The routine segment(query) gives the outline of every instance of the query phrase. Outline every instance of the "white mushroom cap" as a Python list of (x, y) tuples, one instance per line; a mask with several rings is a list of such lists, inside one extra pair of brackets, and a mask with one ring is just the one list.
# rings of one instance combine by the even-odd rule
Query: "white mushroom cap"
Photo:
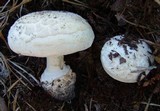
[[(134, 47), (128, 44), (121, 42), (121, 41), (124, 37), (121, 35), (119, 35), (112, 38), (104, 44), (104, 45), (101, 51), (101, 59), (102, 65), (105, 71), (113, 78), (119, 81), (128, 83), (132, 83), (137, 82), (138, 76), (139, 78), (140, 73), (145, 72), (145, 74), (148, 74), (151, 69), (150, 65), (152, 64), (154, 60), (152, 55), (151, 54), (152, 52), (148, 45), (142, 40), (138, 40), (137, 42), (130, 41), (130, 43), (134, 44)], [(143, 75), (141, 79), (144, 77)]]
[(94, 34), (91, 27), (86, 21), (85, 19), (78, 15), (70, 12), (54, 11), (42, 11), (38, 12), (34, 12), (23, 16), (16, 21), (12, 26), (9, 31), (8, 38), (8, 42), (11, 49), (15, 52), (24, 55), (28, 56), (45, 57), (55, 55), (59, 56), (60, 55), (65, 55), (84, 50), (91, 46), (93, 42), (94, 38)]

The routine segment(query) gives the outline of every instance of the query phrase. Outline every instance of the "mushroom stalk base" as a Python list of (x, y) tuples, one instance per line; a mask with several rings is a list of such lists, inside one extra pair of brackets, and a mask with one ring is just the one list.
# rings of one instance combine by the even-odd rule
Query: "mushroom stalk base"
[(72, 71), (69, 66), (67, 66), (64, 62), (63, 56), (55, 56), (51, 57), (47, 57), (47, 66), (44, 72), (41, 77), (41, 79), (42, 87), (52, 96), (57, 99), (62, 100), (69, 100), (75, 97), (74, 89), (74, 85), (76, 81), (76, 74), (72, 72)]

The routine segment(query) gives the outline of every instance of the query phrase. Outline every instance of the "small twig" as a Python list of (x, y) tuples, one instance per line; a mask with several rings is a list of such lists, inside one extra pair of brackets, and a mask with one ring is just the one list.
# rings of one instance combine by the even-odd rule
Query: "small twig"
[(7, 92), (10, 92), (11, 89), (18, 84), (18, 82), (23, 78), (20, 78), (15, 82), (8, 88)]
[(128, 23), (137, 27), (144, 28), (145, 29), (149, 29), (147, 27), (134, 23), (128, 20), (123, 17), (121, 17), (121, 19)]
[(0, 31), (2, 31), (6, 24), (7, 24), (9, 16), (9, 14), (18, 8), (27, 3), (31, 1), (33, 0), (21, 0), (23, 1), (18, 4), (18, 1), (20, 0), (13, 0), (13, 2), (11, 8), (5, 11), (4, 10), (7, 6), (8, 3), (9, 5), (10, 0), (8, 0), (6, 4), (2, 7), (0, 15), (0, 21), (1, 19), (0, 26)]
[(138, 24), (132, 22), (128, 20), (123, 17), (120, 18), (125, 21), (125, 22), (137, 27), (144, 28), (142, 29), (147, 29), (153, 32), (159, 32), (159, 30), (152, 29), (148, 27)]
[(15, 10), (20, 7), (20, 6), (32, 1), (33, 0), (23, 0), (20, 4), (16, 5), (18, 3), (12, 4), (16, 6), (14, 6), (10, 9), (8, 10), (9, 12), (10, 13), (14, 11)]
[(87, 106), (88, 105), (84, 104), (85, 111), (89, 111)]
[(156, 3), (160, 5), (160, 0), (154, 0)]
[(89, 111), (91, 111), (93, 99), (91, 97), (89, 107)]
[[(27, 74), (40, 86), (40, 82), (31, 74), (29, 73), (20, 66), (18, 65), (14, 62), (10, 60), (7, 60), (19, 69)], [(19, 71), (15, 69), (14, 69), (17, 73), (18, 71), (18, 75), (19, 74), (24, 78), (33, 86), (34, 86), (24, 75), (19, 72), (21, 71)]]
[(96, 110), (97, 111), (101, 111), (101, 108), (99, 104), (94, 104), (94, 106)]
[(65, 107), (65, 103), (64, 101), (62, 105), (59, 110), (59, 111), (63, 111), (64, 105)]
[[(15, 75), (16, 78), (20, 80), (20, 82), (30, 90), (33, 90), (28, 86), (27, 85), (22, 79), (21, 79), (17, 76), (11, 68), (9, 68), (11, 72)], [(11, 84), (11, 83), (10, 82), (10, 84)]]
[(6, 95), (6, 92), (7, 88), (5, 84), (5, 80), (4, 79), (0, 77), (0, 85), (4, 86), (3, 87), (2, 89), (1, 87), (1, 94), (3, 91), (3, 95)]
[(13, 103), (13, 111), (16, 111), (16, 106), (18, 97), (19, 91), (17, 88), (16, 92)]
[(7, 67), (5, 68), (8, 68), (7, 61), (4, 55), (0, 52), (0, 59), (1, 57), (3, 61), (5, 66)]
[[(160, 105), (158, 104), (152, 103), (148, 104), (151, 106), (160, 107)], [(144, 104), (145, 105), (149, 103), (145, 102), (141, 102), (141, 104)]]
[(8, 43), (6, 41), (4, 36), (3, 35), (1, 29), (0, 32), (0, 37), (4, 42), (6, 45), (8, 49), (10, 49)]
[(74, 5), (81, 6), (87, 8), (91, 9), (90, 8), (90, 7), (83, 3), (77, 0), (75, 1), (65, 0), (61, 0), (64, 2), (66, 2)]
[(30, 85), (34, 86), (22, 73), (16, 69), (11, 66), (13, 70), (26, 80)]
[(160, 47), (160, 44), (156, 43), (153, 42), (148, 40), (143, 40), (146, 42), (151, 45), (155, 46), (156, 47)]
[(26, 101), (25, 102), (33, 111), (37, 111), (35, 108)]
[(17, 106), (16, 111), (21, 111), (19, 106), (18, 108)]
[(1, 8), (0, 13), (3, 12), (3, 11), (9, 3), (11, 1), (9, 0), (4, 4), (6, 5), (3, 5), (2, 10)]
[(157, 84), (149, 97), (148, 101), (144, 110), (144, 111), (148, 111), (148, 109), (150, 105), (150, 103), (154, 93), (156, 92), (157, 88), (158, 86), (159, 88), (160, 83), (157, 83)]
[(152, 93), (149, 98), (145, 108), (144, 111), (148, 111), (149, 106), (153, 95), (153, 93)]

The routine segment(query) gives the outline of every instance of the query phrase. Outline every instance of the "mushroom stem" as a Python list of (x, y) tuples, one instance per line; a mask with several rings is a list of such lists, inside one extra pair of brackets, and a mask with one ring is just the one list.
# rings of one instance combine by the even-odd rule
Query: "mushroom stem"
[(74, 86), (76, 79), (76, 74), (73, 72), (72, 71), (68, 65), (64, 64), (64, 56), (49, 56), (51, 57), (47, 57), (47, 66), (45, 70), (41, 76), (41, 80), (42, 86), (45, 90), (55, 98), (59, 99), (60, 100), (68, 100), (72, 99), (75, 95), (74, 90)]
[(41, 82), (48, 81), (50, 83), (55, 79), (59, 78), (63, 76), (69, 72), (70, 68), (71, 67), (65, 64), (64, 63), (64, 56), (50, 56), (48, 57), (47, 58), (47, 66), (41, 77)]
[(63, 68), (64, 65), (65, 67), (64, 60), (64, 56), (51, 56), (47, 57), (47, 68), (48, 70), (52, 70), (56, 68), (64, 69)]

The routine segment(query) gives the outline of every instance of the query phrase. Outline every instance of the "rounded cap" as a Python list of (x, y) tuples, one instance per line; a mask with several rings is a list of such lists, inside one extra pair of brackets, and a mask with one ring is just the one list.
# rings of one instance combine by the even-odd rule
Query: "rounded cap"
[[(140, 75), (140, 73), (145, 72), (145, 74), (148, 74), (151, 69), (150, 65), (153, 63), (154, 59), (152, 55), (151, 56), (152, 51), (151, 50), (146, 43), (142, 40), (133, 41), (129, 41), (130, 43), (128, 44), (124, 42), (124, 43), (122, 42), (124, 38), (122, 35), (119, 35), (112, 38), (104, 44), (104, 45), (101, 51), (101, 59), (102, 65), (105, 71), (113, 78), (119, 81), (128, 83), (132, 83), (137, 82), (137, 80)], [(141, 79), (144, 77), (143, 75)]]
[(90, 47), (93, 42), (94, 38), (94, 34), (92, 29), (90, 25), (87, 23), (85, 19), (78, 15), (70, 12), (54, 11), (41, 11), (39, 12), (34, 12), (23, 16), (16, 21), (11, 27), (8, 34), (8, 42), (10, 47), (13, 51), (22, 55), (31, 56), (41, 57), (45, 57), (55, 55), (65, 55), (84, 50)]

